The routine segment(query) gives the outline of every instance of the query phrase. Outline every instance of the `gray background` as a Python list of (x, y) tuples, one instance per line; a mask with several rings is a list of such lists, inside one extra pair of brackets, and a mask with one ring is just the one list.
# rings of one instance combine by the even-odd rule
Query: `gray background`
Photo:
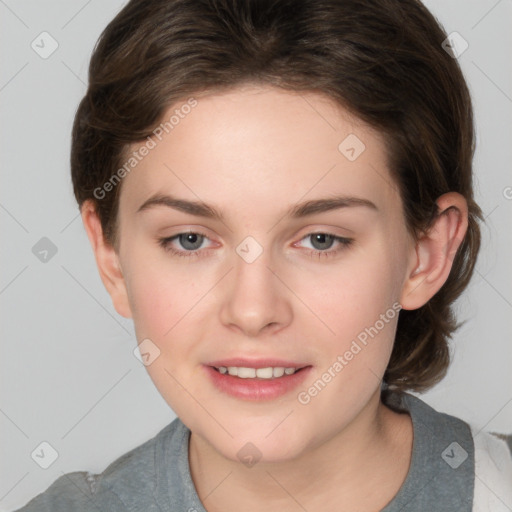
[[(2, 61), (0, 72), (0, 95), (2, 118), (0, 129), (2, 186), (0, 194), (0, 218), (2, 233), (0, 296), (2, 317), (0, 426), (1, 432), (0, 510), (12, 510), (43, 490), (64, 473), (78, 470), (101, 471), (115, 458), (153, 436), (175, 417), (154, 387), (145, 370), (132, 353), (136, 345), (132, 324), (116, 314), (99, 278), (71, 190), (68, 165), (71, 127), (75, 110), (86, 89), (88, 59), (99, 34), (125, 2), (118, 0), (74, 0), (70, 1), (0, 0), (0, 29)], [(458, 416), (486, 430), (512, 433), (512, 294), (511, 277), (512, 143), (511, 0), (430, 0), (425, 2), (449, 32), (458, 31), (470, 46), (459, 58), (474, 98), (478, 135), (478, 148), (475, 161), (477, 198), (486, 216), (483, 249), (472, 284), (458, 304), (460, 318), (468, 320), (454, 338), (454, 362), (446, 379), (422, 398), (438, 409)], [(48, 469), (42, 469), (30, 455), (45, 440), (60, 455)], [(60, 46), (45, 60), (30, 45), (46, 30)], [(44, 263), (31, 250), (45, 236), (57, 247), (56, 255), (49, 252)]]

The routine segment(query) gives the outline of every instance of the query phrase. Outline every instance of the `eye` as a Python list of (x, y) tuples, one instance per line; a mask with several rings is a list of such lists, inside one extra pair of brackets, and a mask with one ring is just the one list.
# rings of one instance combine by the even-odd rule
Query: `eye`
[[(321, 232), (311, 233), (305, 236), (301, 241), (307, 240), (311, 242), (312, 249), (309, 256), (313, 257), (317, 256), (318, 258), (322, 257), (335, 256), (352, 244), (354, 240), (352, 239), (341, 237), (328, 233)], [(334, 244), (338, 244), (338, 249), (330, 250)]]
[[(202, 256), (205, 251), (208, 252), (207, 248), (202, 247), (203, 243), (209, 239), (206, 234), (192, 231), (177, 234), (170, 237), (162, 238), (158, 239), (159, 245), (172, 254), (181, 257)], [(312, 248), (309, 252), (310, 257), (324, 257), (335, 256), (345, 249), (353, 243), (353, 239), (346, 238), (323, 232), (307, 234), (299, 243), (306, 240), (310, 241)], [(337, 249), (331, 249), (335, 244), (339, 245)]]
[[(190, 231), (188, 232), (180, 233), (171, 237), (163, 238), (159, 239), (158, 242), (165, 250), (170, 252), (175, 255), (185, 257), (196, 256), (200, 255), (198, 251), (201, 247), (204, 241), (208, 239), (206, 235), (202, 233)], [(184, 249), (182, 250), (175, 247), (174, 243), (178, 243)]]

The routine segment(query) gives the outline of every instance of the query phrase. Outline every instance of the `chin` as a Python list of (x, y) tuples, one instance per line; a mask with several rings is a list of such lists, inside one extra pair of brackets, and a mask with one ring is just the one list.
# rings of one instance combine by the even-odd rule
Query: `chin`
[(280, 422), (275, 422), (274, 431), (266, 429), (264, 431), (254, 426), (250, 427), (231, 424), (234, 438), (230, 438), (226, 435), (210, 439), (206, 437), (207, 441), (224, 457), (235, 462), (241, 462), (249, 467), (256, 463), (277, 463), (289, 461), (300, 456), (308, 443), (303, 432), (298, 432), (280, 427), (275, 428)]

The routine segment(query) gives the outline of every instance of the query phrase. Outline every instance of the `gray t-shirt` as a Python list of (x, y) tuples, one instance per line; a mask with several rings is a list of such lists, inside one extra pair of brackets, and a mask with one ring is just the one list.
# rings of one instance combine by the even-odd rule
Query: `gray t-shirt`
[[(191, 431), (177, 418), (153, 438), (122, 456), (107, 467), (103, 473), (96, 475), (84, 472), (68, 473), (59, 478), (44, 492), (35, 497), (17, 512), (143, 512), (205, 512), (191, 478), (188, 456), (188, 442)], [(391, 394), (383, 395), (385, 403), (394, 409), (408, 411), (412, 418), (414, 433), (412, 460), (408, 474), (398, 493), (382, 512), (414, 512), (418, 511), (455, 512), (468, 512), (472, 511), (475, 473), (474, 444), (469, 425), (455, 417), (437, 412), (421, 400), (409, 394)]]

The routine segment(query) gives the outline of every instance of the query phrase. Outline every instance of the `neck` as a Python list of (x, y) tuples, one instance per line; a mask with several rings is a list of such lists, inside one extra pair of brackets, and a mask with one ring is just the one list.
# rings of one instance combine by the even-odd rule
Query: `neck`
[(410, 462), (412, 447), (412, 424), (409, 415), (395, 413), (381, 403), (379, 390), (354, 420), (345, 428), (320, 444), (311, 446), (294, 459), (281, 462), (260, 462), (249, 469), (240, 463), (223, 457), (208, 442), (191, 433), (189, 455), (191, 475), (201, 500), (208, 512), (241, 509), (248, 511), (260, 511), (279, 506), (280, 510), (296, 510), (299, 504), (307, 510), (334, 509), (348, 509), (381, 510), (396, 494), (406, 477)]

